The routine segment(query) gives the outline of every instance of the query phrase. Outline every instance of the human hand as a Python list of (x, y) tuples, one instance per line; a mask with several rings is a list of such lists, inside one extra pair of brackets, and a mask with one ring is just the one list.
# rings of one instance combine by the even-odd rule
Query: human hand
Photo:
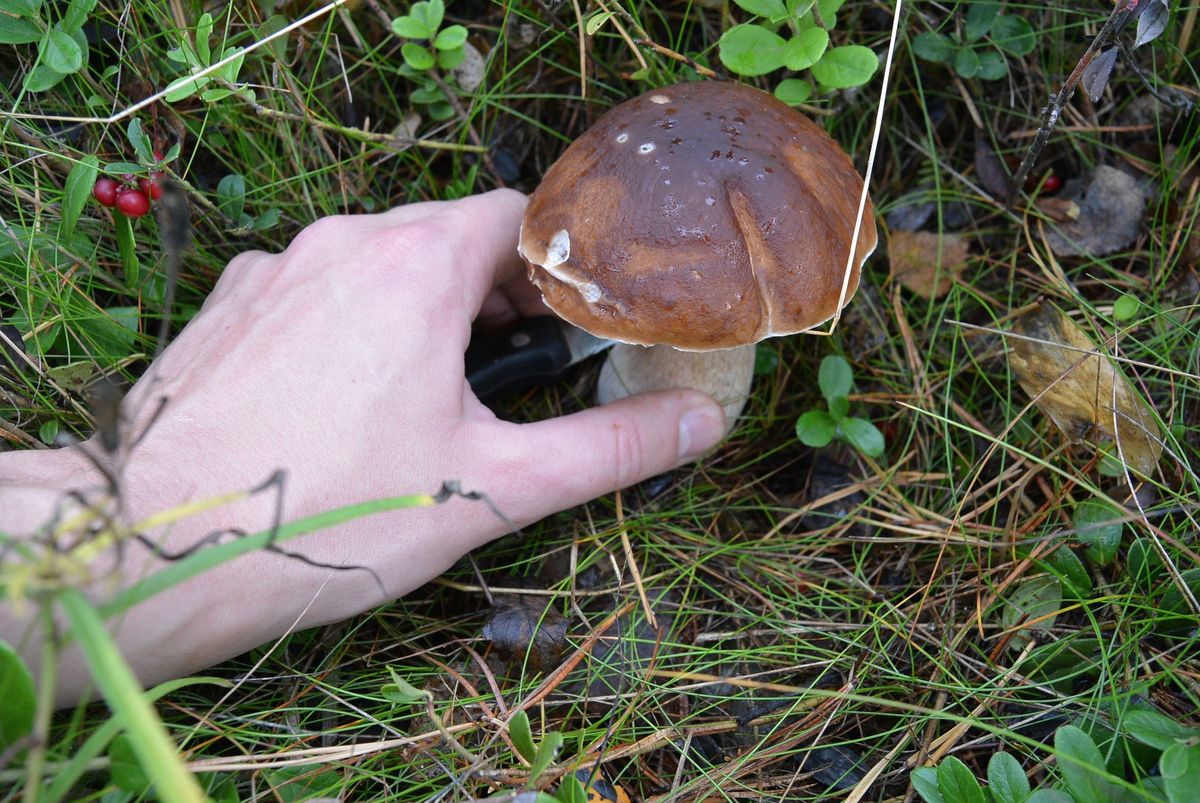
[[(724, 432), (723, 412), (710, 398), (690, 390), (650, 394), (548, 421), (521, 425), (500, 421), (473, 396), (464, 378), (464, 355), (477, 314), (494, 323), (539, 307), (538, 296), (523, 279), (516, 243), (526, 198), (512, 191), (498, 191), (457, 201), (413, 204), (381, 214), (324, 218), (305, 229), (283, 254), (247, 253), (233, 259), (200, 311), (125, 398), (128, 437), (144, 435), (122, 470), (130, 520), (179, 504), (257, 485), (282, 468), (284, 522), (364, 500), (436, 491), (446, 479), (483, 494), (520, 526), (667, 470), (713, 446)], [(275, 638), (290, 629), (336, 621), (386, 601), (372, 577), (357, 571), (330, 571), (266, 551), (248, 555), (156, 597), (127, 614), (118, 638), (140, 677), (147, 683), (195, 670)], [(367, 566), (375, 571), (388, 597), (400, 596), (441, 573), (465, 553), (503, 534), (509, 528), (483, 504), (454, 499), (437, 507), (369, 516), (289, 542), (287, 548), (322, 564)], [(217, 529), (266, 530), (275, 522), (274, 500), (266, 492), (187, 520), (169, 532), (148, 534), (173, 553), (186, 549)], [(65, 667), (62, 701), (83, 684), (81, 667)], [(150, 421), (159, 399), (167, 400), (161, 416)]]

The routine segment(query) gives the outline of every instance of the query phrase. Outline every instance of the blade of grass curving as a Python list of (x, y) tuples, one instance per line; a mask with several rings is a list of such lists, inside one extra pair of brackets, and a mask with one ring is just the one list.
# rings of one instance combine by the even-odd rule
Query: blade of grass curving
[(206, 797), (193, 775), (187, 770), (171, 738), (109, 634), (97, 610), (77, 589), (67, 589), (58, 596), (68, 619), (70, 631), (79, 644), (91, 671), (92, 676), (122, 729), (128, 733), (135, 753), (155, 787), (158, 795), (163, 801), (205, 801)]
[(415, 494), (350, 505), (287, 523), (276, 528), (244, 536), (197, 551), (171, 564), (125, 589), (98, 609), (101, 616), (107, 618), (130, 608), (166, 589), (241, 555), (273, 545), (277, 545), (299, 536), (330, 527), (367, 515), (412, 507), (426, 507), (437, 503), (434, 497), (427, 494)]
[[(109, 718), (93, 732), (65, 763), (54, 767), (54, 780), (47, 788), (42, 799), (46, 803), (55, 803), (64, 800), (80, 777), (91, 768), (91, 763), (105, 751), (112, 740), (120, 731), (122, 723), (117, 718)], [(146, 701), (153, 702), (166, 695), (189, 686), (201, 684), (211, 684), (230, 688), (233, 684), (225, 679), (213, 677), (191, 677), (167, 681), (145, 692)]]

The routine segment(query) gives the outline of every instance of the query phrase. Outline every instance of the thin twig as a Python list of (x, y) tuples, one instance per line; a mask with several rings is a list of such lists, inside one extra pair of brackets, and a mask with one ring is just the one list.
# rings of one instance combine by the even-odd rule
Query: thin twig
[(1127, 22), (1138, 0), (1119, 0), (1103, 26), (1079, 60), (1057, 95), (1051, 95), (1047, 104), (1042, 111), (1042, 119), (1038, 131), (1012, 181), (1009, 202), (1015, 200), (1056, 125), (1061, 114), (1070, 102), (1085, 71), (1100, 51)]

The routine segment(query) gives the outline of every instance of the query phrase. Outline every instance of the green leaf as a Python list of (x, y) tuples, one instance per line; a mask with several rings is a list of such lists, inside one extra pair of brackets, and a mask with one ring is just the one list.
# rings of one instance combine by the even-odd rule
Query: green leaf
[(1023, 803), (1030, 793), (1030, 786), (1027, 778), (1019, 763), (1009, 752), (998, 752), (993, 755), (988, 764), (987, 773), (989, 789), (995, 803)]
[(127, 137), (138, 157), (144, 163), (151, 163), (155, 161), (153, 154), (153, 147), (150, 138), (145, 132), (139, 119), (135, 117), (129, 123), (127, 129)]
[(812, 27), (801, 32), (791, 39), (787, 41), (784, 56), (784, 62), (786, 67), (791, 70), (797, 71), (808, 69), (819, 60), (827, 50), (829, 42), (829, 35), (825, 30), (818, 27)]
[(560, 732), (552, 731), (545, 734), (531, 763), (530, 772), (530, 783), (534, 782), (551, 764), (563, 744), (564, 738)]
[(559, 803), (588, 803), (588, 796), (581, 780), (574, 774), (569, 774), (564, 776), (557, 789), (555, 797)]
[(237, 93), (234, 90), (223, 87), (216, 87), (202, 91), (200, 95), (201, 100), (211, 103), (220, 101)]
[(1016, 56), (1024, 56), (1031, 52), (1036, 46), (1036, 34), (1031, 24), (1023, 17), (1012, 15), (1002, 15), (995, 23), (991, 32), (991, 39), (994, 44), (1009, 54)]
[(1034, 626), (1021, 628), (1020, 633), (1025, 634), (1026, 638), (1013, 638), (1012, 643), (1013, 649), (1023, 649), (1028, 640), (1029, 631), (1044, 632), (1053, 625), (1062, 602), (1062, 591), (1061, 582), (1054, 576), (1040, 576), (1024, 579), (1008, 592), (1005, 601), (1005, 606), (1001, 612), (1000, 619), (1005, 628), (1012, 628), (1023, 622), (1038, 621)]
[(739, 7), (751, 14), (773, 20), (787, 16), (787, 11), (782, 0), (733, 0)]
[(264, 231), (277, 225), (280, 219), (281, 214), (279, 208), (272, 208), (267, 210), (255, 218), (251, 228), (255, 231)]
[(428, 696), (427, 692), (412, 685), (398, 675), (394, 668), (389, 665), (388, 670), (393, 683), (383, 685), (381, 692), (385, 699), (392, 703), (400, 705), (408, 705), (425, 700)]
[(208, 66), (212, 62), (210, 44), (214, 23), (212, 16), (206, 12), (199, 17), (195, 33), (195, 51), (201, 66)]
[(603, 11), (596, 13), (589, 17), (585, 25), (585, 32), (587, 36), (594, 36), (607, 21), (614, 16), (613, 12)]
[(1093, 589), (1093, 583), (1090, 574), (1082, 562), (1072, 549), (1067, 544), (1063, 543), (1045, 558), (1046, 565), (1063, 581), (1065, 589), (1076, 599), (1085, 599), (1089, 597)]
[(977, 0), (971, 4), (965, 18), (964, 31), (965, 36), (968, 41), (977, 41), (988, 33), (999, 16), (1001, 9), (1001, 3), (990, 0)]
[(0, 0), (0, 12), (20, 17), (33, 17), (38, 15), (42, 6), (42, 0)]
[(776, 98), (789, 105), (796, 105), (804, 103), (811, 97), (813, 90), (811, 83), (801, 79), (789, 78), (781, 81), (776, 87), (774, 93)]
[(1174, 743), (1165, 749), (1162, 753), (1159, 764), (1161, 776), (1169, 780), (1181, 779), (1187, 771), (1189, 762), (1189, 747), (1181, 743)]
[(932, 767), (923, 767), (913, 771), (910, 775), (910, 779), (914, 788), (926, 803), (947, 803), (938, 786), (938, 770)]
[(32, 729), (35, 716), (37, 701), (32, 675), (22, 659), (5, 641), (0, 640), (0, 700), (4, 701), (0, 709), (0, 752), (27, 735)]
[(719, 41), (719, 59), (730, 71), (742, 76), (754, 76), (766, 74), (783, 67), (786, 51), (786, 45), (783, 39), (771, 31), (753, 24), (742, 24), (728, 29)]
[(853, 385), (853, 371), (848, 361), (843, 357), (836, 355), (829, 355), (823, 359), (819, 369), (818, 383), (822, 393), (827, 402), (837, 396), (849, 396)]
[(950, 61), (954, 52), (954, 44), (950, 38), (942, 34), (934, 32), (925, 32), (915, 37), (912, 41), (913, 52), (920, 58), (929, 61), (944, 63)]
[(968, 767), (958, 757), (950, 756), (943, 760), (937, 769), (938, 790), (947, 800), (956, 803), (985, 803), (983, 791), (978, 781)]
[[(281, 30), (289, 24), (288, 19), (280, 14), (273, 14), (257, 29), (257, 40), (262, 41)], [(267, 47), (277, 61), (286, 61), (287, 55), (288, 38), (284, 35), (271, 40)]]
[(1106, 566), (1116, 558), (1124, 528), (1124, 512), (1108, 502), (1096, 499), (1090, 499), (1079, 503), (1074, 510), (1074, 525), (1080, 542), (1085, 545), (1088, 556), (1100, 566)]
[(434, 42), (434, 47), (439, 50), (447, 51), (461, 48), (467, 39), (468, 33), (467, 28), (461, 25), (452, 25), (439, 32)]
[(406, 63), (414, 69), (424, 71), (432, 68), (435, 64), (435, 59), (431, 52), (423, 46), (410, 42), (404, 44), (401, 49), (402, 55)]
[(1127, 712), (1121, 721), (1122, 728), (1136, 740), (1160, 750), (1165, 750), (1173, 745), (1192, 740), (1200, 740), (1200, 729), (1188, 727), (1157, 711), (1151, 710), (1135, 710)]
[(856, 45), (847, 45), (830, 49), (824, 55), (811, 69), (813, 77), (826, 89), (834, 90), (860, 86), (868, 82), (877, 70), (879, 62), (876, 54), (867, 47)]
[(59, 230), (60, 239), (67, 239), (72, 235), (79, 217), (89, 199), (99, 171), (99, 159), (90, 154), (82, 159), (73, 166), (65, 182), (63, 202)]
[(841, 420), (839, 425), (847, 440), (864, 454), (873, 458), (881, 456), (885, 449), (885, 441), (881, 432), (870, 422), (863, 419), (851, 417)]
[(462, 64), (467, 56), (467, 50), (464, 46), (451, 50), (442, 50), (436, 51), (436, 60), (439, 68), (446, 71), (452, 70)]
[(1105, 762), (1094, 742), (1082, 729), (1072, 725), (1064, 725), (1057, 730), (1054, 741), (1059, 767), (1069, 790), (1077, 800), (1099, 803), (1118, 799), (1119, 789), (1105, 778)]
[(214, 73), (219, 77), (231, 83), (236, 83), (245, 59), (244, 49), (239, 47), (232, 47), (226, 49), (221, 55), (222, 60), (235, 57)]
[(39, 42), (42, 38), (42, 29), (31, 21), (6, 15), (0, 13), (0, 44), (12, 45)]
[(509, 735), (517, 752), (528, 761), (532, 762), (538, 753), (533, 738), (528, 714), (523, 710), (515, 713), (510, 719), (508, 725)]
[(795, 427), (797, 435), (801, 442), (810, 447), (819, 448), (826, 446), (833, 440), (837, 431), (837, 425), (833, 418), (826, 412), (821, 410), (813, 410), (805, 413), (798, 419)]
[(980, 62), (979, 57), (975, 50), (969, 47), (959, 47), (955, 53), (953, 65), (955, 70), (960, 77), (969, 79), (975, 77), (980, 72)]
[(103, 170), (107, 174), (119, 178), (126, 174), (143, 174), (148, 172), (148, 168), (138, 163), (126, 162), (118, 162), (105, 163)]
[(80, 29), (87, 22), (87, 17), (95, 7), (98, 0), (71, 0), (61, 22), (62, 28), (68, 32)]
[(427, 29), (422, 21), (418, 20), (411, 16), (407, 15), (396, 18), (392, 22), (392, 29), (395, 34), (403, 38), (416, 39), (427, 39), (431, 38), (431, 34)]
[(1181, 745), (1171, 748), (1164, 752), (1160, 760), (1160, 771), (1163, 778), (1166, 795), (1170, 803), (1192, 803), (1196, 798), (1197, 789), (1200, 785), (1200, 746), (1194, 745), (1187, 747)]
[(998, 51), (989, 49), (977, 53), (979, 60), (979, 68), (978, 77), (985, 80), (998, 80), (1004, 78), (1008, 73), (1008, 66), (1006, 58)]
[(244, 209), (245, 197), (245, 178), (239, 174), (230, 174), (221, 179), (217, 188), (218, 206), (226, 216), (235, 220), (240, 218)]
[(1114, 303), (1112, 311), (1113, 318), (1120, 322), (1126, 322), (1133, 319), (1137, 314), (1140, 308), (1141, 303), (1137, 297), (1131, 294), (1126, 293), (1119, 297)]
[(849, 399), (845, 396), (837, 396), (827, 401), (828, 407), (831, 416), (836, 420), (843, 419), (848, 415), (850, 406)]
[[(44, 444), (53, 446), (60, 433), (60, 422), (56, 419), (51, 419), (44, 422), (39, 426), (38, 435), (39, 440)], [(3, 739), (0, 735), (0, 748), (3, 748)], [(0, 688), (4, 685), (2, 680), (0, 680)], [(0, 734), (3, 729), (0, 725)]]
[(42, 64), (59, 73), (70, 74), (79, 70), (82, 66), (82, 50), (74, 39), (68, 34), (61, 30), (52, 30), (44, 42), (41, 54)]
[(429, 104), (445, 100), (445, 96), (441, 90), (437, 85), (430, 82), (430, 85), (419, 87), (411, 92), (409, 97), (412, 102), (422, 104)]
[(45, 65), (38, 65), (25, 77), (24, 87), (26, 91), (34, 93), (46, 91), (56, 86), (68, 76), (64, 73), (60, 72)]
[(423, 25), (427, 33), (424, 38), (432, 39), (441, 26), (444, 16), (444, 5), (443, 0), (427, 0), (427, 1), (415, 3), (410, 10), (410, 15)]
[(1072, 796), (1061, 790), (1057, 789), (1040, 789), (1034, 791), (1024, 803), (1078, 803)]
[(1138, 589), (1144, 593), (1150, 591), (1154, 583), (1166, 568), (1158, 551), (1150, 540), (1145, 538), (1137, 538), (1129, 547), (1126, 558), (1126, 570)]
[(144, 794), (149, 789), (150, 781), (138, 760), (127, 734), (119, 734), (112, 741), (108, 749), (110, 778), (115, 786), (124, 791), (136, 794)]
[(211, 81), (208, 77), (196, 78), (189, 76), (184, 76), (174, 81), (166, 87), (165, 99), (170, 103), (175, 103), (190, 97)]

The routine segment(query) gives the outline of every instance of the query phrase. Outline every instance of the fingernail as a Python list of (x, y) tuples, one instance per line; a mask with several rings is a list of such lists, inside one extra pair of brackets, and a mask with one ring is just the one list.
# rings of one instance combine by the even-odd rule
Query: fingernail
[(678, 456), (681, 461), (693, 459), (716, 445), (724, 435), (725, 422), (722, 410), (714, 404), (708, 403), (685, 411), (679, 422)]

